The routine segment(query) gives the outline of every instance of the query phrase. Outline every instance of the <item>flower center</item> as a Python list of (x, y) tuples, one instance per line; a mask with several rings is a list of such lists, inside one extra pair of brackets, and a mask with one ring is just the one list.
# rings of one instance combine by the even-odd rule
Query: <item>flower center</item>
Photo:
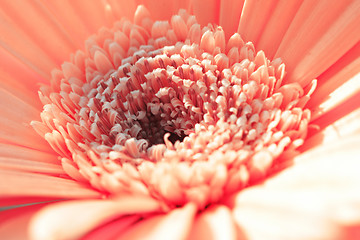
[(227, 42), (222, 28), (211, 25), (201, 28), (194, 17), (182, 10), (169, 21), (153, 21), (144, 7), (139, 7), (135, 15), (134, 24), (124, 18), (111, 30), (103, 29), (86, 42), (87, 52), (77, 52), (70, 63), (64, 63), (61, 70), (53, 71), (51, 86), (41, 89), (40, 96), (45, 108), (41, 114), (42, 123), (33, 122), (34, 129), (42, 135), (62, 158), (63, 167), (70, 177), (90, 184), (110, 197), (125, 194), (149, 195), (165, 203), (170, 207), (180, 206), (190, 201), (202, 208), (265, 177), (275, 168), (284, 163), (285, 155), (301, 145), (306, 135), (310, 111), (303, 108), (315, 86), (314, 82), (304, 89), (297, 83), (287, 83), (285, 77), (285, 66), (280, 59), (267, 60), (263, 51), (256, 52), (252, 43), (244, 43), (239, 34), (235, 33)]
[[(101, 79), (97, 84), (96, 91), (92, 91), (88, 96), (90, 100), (90, 107), (97, 115), (92, 120), (96, 125), (96, 131), (98, 139), (103, 139), (102, 143), (110, 147), (116, 144), (124, 146), (127, 140), (134, 141), (143, 151), (155, 145), (164, 143), (164, 134), (168, 133), (168, 138), (173, 144), (178, 140), (182, 141), (194, 128), (195, 124), (201, 122), (204, 114), (199, 110), (203, 103), (202, 99), (195, 93), (199, 90), (192, 85), (197, 82), (206, 70), (198, 60), (193, 58), (184, 58), (182, 51), (187, 48), (194, 49), (179, 43), (176, 47), (167, 47), (147, 52), (141, 50), (135, 53), (135, 61), (123, 65), (107, 79)], [(191, 65), (194, 60), (198, 64)]]

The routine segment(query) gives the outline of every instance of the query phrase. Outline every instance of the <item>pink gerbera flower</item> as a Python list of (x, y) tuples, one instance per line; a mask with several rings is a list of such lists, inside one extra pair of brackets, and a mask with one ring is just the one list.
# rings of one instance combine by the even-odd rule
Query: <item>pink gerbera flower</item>
[(21, 2), (22, 8), (15, 2), (3, 2), (0, 14), (1, 93), (0, 98), (0, 204), (5, 207), (22, 204), (37, 203), (0, 212), (0, 237), (6, 239), (289, 239), (355, 239), (360, 237), (359, 152), (360, 86), (359, 82), (360, 52), (360, 5), (359, 1), (233, 1), (115, 1), (109, 0), (98, 2)]

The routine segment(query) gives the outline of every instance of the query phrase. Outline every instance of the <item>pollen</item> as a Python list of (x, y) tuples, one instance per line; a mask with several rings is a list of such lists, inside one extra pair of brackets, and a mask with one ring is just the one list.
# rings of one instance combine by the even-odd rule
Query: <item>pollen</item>
[(123, 18), (111, 29), (103, 29), (86, 41), (86, 50), (73, 53), (71, 60), (52, 72), (51, 86), (42, 87), (38, 93), (44, 106), (41, 116), (42, 122), (31, 122), (34, 128), (60, 156), (63, 168), (70, 177), (88, 184), (102, 192), (109, 198), (126, 194), (148, 195), (162, 202), (171, 208), (194, 202), (202, 209), (211, 203), (220, 201), (223, 197), (247, 187), (266, 177), (274, 170), (285, 164), (288, 155), (292, 153), (304, 142), (311, 111), (303, 108), (317, 85), (315, 80), (304, 88), (296, 83), (286, 83), (285, 64), (280, 59), (268, 60), (263, 51), (257, 51), (251, 42), (244, 42), (238, 32), (227, 38), (221, 27), (214, 25), (200, 26), (195, 17), (182, 10), (168, 21), (154, 21), (145, 7), (141, 6), (136, 11), (133, 22)]

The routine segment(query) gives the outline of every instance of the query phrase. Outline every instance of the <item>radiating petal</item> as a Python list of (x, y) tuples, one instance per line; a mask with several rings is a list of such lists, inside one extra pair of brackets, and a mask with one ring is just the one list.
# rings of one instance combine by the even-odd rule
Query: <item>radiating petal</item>
[(189, 2), (192, 2), (188, 0), (178, 1), (158, 0), (157, 0), (155, 5), (153, 0), (135, 0), (138, 5), (142, 4), (148, 9), (151, 14), (152, 18), (158, 20), (168, 20), (172, 17), (170, 16), (177, 14), (179, 9), (184, 9), (188, 10), (190, 6)]
[(0, 170), (0, 190), (1, 194), (0, 199), (5, 198), (34, 197), (57, 198), (98, 198), (102, 195), (100, 193), (84, 185), (80, 184), (73, 180), (52, 176), (48, 176), (43, 174), (31, 173), (7, 170)]
[(267, 180), (264, 184), (250, 188), (238, 194), (235, 201), (234, 216), (239, 226), (250, 239), (300, 239), (344, 239), (350, 236), (354, 239), (360, 231), (360, 194), (358, 190), (360, 179), (358, 172), (360, 165), (359, 159), (360, 151), (359, 147), (360, 137), (356, 136), (331, 144), (312, 149), (294, 159), (294, 165), (275, 176)]
[[(263, 31), (269, 19), (277, 6), (278, 0), (249, 0), (244, 2), (244, 4), (238, 27), (238, 31), (243, 38), (247, 41), (251, 41), (256, 47), (257, 42)], [(285, 23), (280, 23), (283, 24)]]
[[(359, 123), (360, 115), (360, 108), (355, 109), (357, 110), (350, 109), (348, 114), (344, 115), (337, 115), (335, 110), (332, 116), (324, 116), (324, 118), (320, 118), (319, 121), (314, 121), (314, 124), (319, 126), (319, 130), (313, 130), (314, 133), (309, 134), (309, 135), (303, 146), (299, 147), (302, 152), (320, 145), (325, 145), (345, 139), (352, 136), (356, 136), (360, 135), (360, 127)], [(348, 104), (353, 105), (357, 103), (353, 101)], [(344, 108), (349, 108), (351, 107), (345, 104)]]
[(30, 238), (27, 234), (27, 229), (32, 217), (42, 208), (48, 204), (46, 202), (45, 204), (41, 204), (22, 207), (1, 212), (0, 217), (0, 235), (2, 239), (11, 240), (26, 240)]
[(0, 142), (7, 142), (49, 152), (53, 152), (46, 142), (40, 136), (36, 135), (30, 125), (30, 121), (35, 119), (39, 119), (39, 111), (35, 108), (29, 104), (20, 99), (8, 92), (0, 88)]
[(0, 56), (1, 60), (0, 71), (0, 87), (6, 91), (12, 94), (29, 104), (40, 109), (41, 105), (40, 101), (38, 99), (38, 95), (39, 83), (45, 83), (48, 81), (40, 75), (35, 72), (32, 68), (8, 52), (4, 48), (0, 47)]
[(218, 206), (214, 205), (198, 215), (194, 222), (189, 238), (189, 240), (193, 239), (194, 240), (200, 239), (215, 240), (227, 239), (228, 240), (233, 240), (237, 239), (236, 227), (230, 211), (227, 207), (219, 205)]
[(360, 73), (359, 73), (340, 86), (335, 90), (328, 95), (327, 99), (317, 106), (314, 110), (314, 114), (312, 117), (313, 120), (318, 118), (327, 113), (335, 109), (340, 111), (335, 111), (338, 115), (341, 111), (341, 105), (348, 100), (351, 100), (351, 98), (355, 98), (355, 103), (354, 107), (359, 109), (360, 105), (360, 96), (359, 98), (360, 90)]
[(238, 27), (238, 23), (241, 15), (244, 2), (244, 0), (229, 0), (227, 1), (220, 1), (220, 2), (219, 25), (222, 27), (225, 33), (227, 38), (231, 37), (235, 32), (237, 32)]
[(108, 223), (106, 223), (102, 226), (99, 227), (86, 235), (82, 240), (99, 240), (97, 239), (108, 240), (106, 239), (112, 240), (114, 239), (128, 228), (131, 228), (132, 223), (133, 224), (141, 218), (141, 215), (131, 215), (129, 216), (125, 216)]
[(265, 26), (262, 30), (256, 45), (257, 49), (262, 49), (271, 60), (274, 56), (286, 32), (303, 1), (301, 0), (290, 1), (286, 0), (279, 0), (276, 5), (272, 12), (270, 17)]
[(37, 161), (33, 161), (26, 159), (21, 159), (4, 157), (0, 157), (0, 168), (3, 169), (8, 169), (18, 171), (32, 172), (39, 173), (55, 175), (56, 175), (66, 174), (61, 165), (57, 164), (47, 163)]
[(301, 6), (284, 37), (275, 56), (283, 59), (287, 66), (288, 76), (289, 81), (297, 81), (304, 87), (314, 78), (318, 76), (334, 63), (360, 40), (360, 32), (357, 30), (360, 23), (360, 17), (358, 13), (360, 10), (360, 2), (356, 0), (337, 1), (335, 0), (331, 1), (325, 0), (317, 1), (305, 0)]
[(5, 196), (0, 198), (0, 208), (3, 207), (5, 208), (17, 206), (27, 204), (31, 204), (43, 202), (47, 202), (57, 200), (59, 200), (59, 198), (48, 196), (50, 197), (39, 196), (41, 197), (35, 197), (21, 196), (15, 197), (9, 196), (11, 197), (5, 197)]
[[(320, 111), (316, 111), (316, 117), (324, 113), (326, 109), (318, 107), (323, 103), (328, 101), (329, 95), (333, 92), (338, 88), (346, 84), (357, 75), (358, 75), (360, 67), (360, 41), (334, 64), (328, 69), (318, 77), (317, 86), (316, 90), (311, 97), (307, 105), (308, 108), (313, 109), (322, 110)], [(349, 97), (345, 91), (344, 93), (337, 102), (345, 101)]]
[(164, 240), (168, 239), (177, 240), (186, 239), (190, 231), (194, 216), (197, 210), (196, 205), (190, 203), (181, 208), (175, 209), (164, 215), (156, 215), (148, 218), (148, 219), (141, 221), (132, 227), (122, 235), (117, 238), (118, 240), (123, 239), (149, 239)]
[(193, 12), (196, 17), (198, 21), (201, 25), (205, 26), (209, 23), (213, 23), (218, 24), (219, 20), (219, 9), (220, 1), (214, 0), (193, 0), (192, 3)]
[(33, 240), (64, 239), (78, 239), (97, 226), (107, 221), (111, 221), (117, 217), (124, 215), (135, 214), (140, 214), (159, 211), (159, 203), (150, 198), (132, 197), (124, 197), (124, 198), (113, 200), (84, 200), (64, 202), (51, 205), (43, 209), (35, 216), (30, 224), (30, 235)]

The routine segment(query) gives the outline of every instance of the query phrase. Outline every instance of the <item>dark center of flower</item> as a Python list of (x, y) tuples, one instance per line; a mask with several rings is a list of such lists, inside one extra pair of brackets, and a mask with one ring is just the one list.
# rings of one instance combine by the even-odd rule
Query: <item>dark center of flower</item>
[(203, 120), (203, 112), (200, 110), (205, 101), (196, 93), (200, 90), (192, 85), (202, 79), (205, 69), (200, 61), (193, 59), (198, 64), (190, 65), (190, 58), (183, 58), (181, 54), (182, 47), (179, 43), (176, 47), (168, 47), (155, 51), (147, 45), (148, 51), (140, 50), (134, 54), (136, 61), (122, 66), (106, 79), (101, 79), (97, 84), (96, 91), (92, 91), (88, 97), (90, 101), (90, 107), (96, 115), (90, 120), (96, 123), (98, 139), (102, 139), (102, 143), (110, 147), (116, 144), (125, 145), (126, 141), (133, 138), (137, 142), (141, 142), (141, 152), (154, 145), (164, 143), (165, 132), (169, 134), (169, 140), (174, 144), (177, 140), (182, 141), (189, 133), (193, 132), (195, 124)]
[(74, 179), (87, 182), (110, 197), (123, 194), (149, 195), (164, 202), (170, 207), (182, 205), (190, 201), (198, 204), (199, 208), (220, 200), (223, 196), (243, 188), (268, 175), (271, 169), (282, 163), (285, 155), (301, 145), (306, 134), (311, 111), (302, 109), (315, 87), (313, 83), (304, 89), (298, 83), (287, 83), (285, 77), (285, 65), (278, 59), (270, 62), (262, 51), (256, 53), (252, 43), (244, 43), (239, 34), (235, 33), (227, 42), (222, 27), (210, 26), (201, 28), (194, 17), (181, 10), (178, 15), (173, 16), (170, 23), (166, 21), (153, 22), (145, 8), (139, 7), (135, 15), (135, 24), (123, 19), (111, 30), (103, 29), (86, 42), (87, 53), (77, 52), (70, 63), (64, 63), (61, 70), (53, 71), (51, 87), (41, 89), (40, 97), (45, 106), (41, 115), (43, 123), (33, 122), (33, 126), (61, 156), (64, 170)]

